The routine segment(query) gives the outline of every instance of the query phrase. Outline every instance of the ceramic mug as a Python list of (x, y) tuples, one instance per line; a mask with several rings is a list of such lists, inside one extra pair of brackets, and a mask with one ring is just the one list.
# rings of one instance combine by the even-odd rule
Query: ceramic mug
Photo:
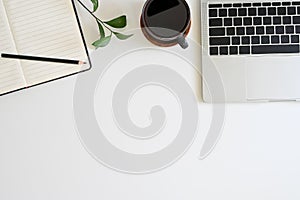
[(141, 17), (140, 22), (142, 30), (145, 36), (148, 40), (156, 45), (166, 47), (173, 46), (178, 44), (184, 49), (188, 47), (188, 44), (186, 40), (186, 36), (188, 35), (191, 25), (191, 15), (189, 6), (185, 0), (147, 0), (143, 8)]

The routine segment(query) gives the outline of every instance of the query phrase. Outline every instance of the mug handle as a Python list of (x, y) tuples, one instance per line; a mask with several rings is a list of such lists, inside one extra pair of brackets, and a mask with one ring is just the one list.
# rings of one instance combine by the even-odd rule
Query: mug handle
[(188, 48), (189, 45), (184, 35), (185, 34), (180, 34), (178, 37), (177, 41), (180, 46), (184, 49)]

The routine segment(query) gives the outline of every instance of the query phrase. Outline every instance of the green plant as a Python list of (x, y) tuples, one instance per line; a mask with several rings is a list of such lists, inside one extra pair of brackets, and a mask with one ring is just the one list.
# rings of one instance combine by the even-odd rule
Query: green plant
[[(112, 36), (113, 35), (117, 36), (115, 37), (121, 40), (125, 40), (129, 38), (134, 35), (126, 35), (119, 32), (112, 30), (115, 29), (119, 29), (123, 28), (127, 26), (127, 19), (125, 15), (120, 16), (108, 21), (104, 21), (98, 18), (94, 13), (98, 10), (99, 6), (99, 1), (97, 0), (90, 0), (93, 5), (93, 11), (87, 8), (87, 7), (81, 0), (77, 0), (83, 8), (87, 10), (96, 21), (99, 30), (100, 38), (94, 42), (93, 43), (92, 45), (97, 49), (98, 48), (107, 46), (111, 40)], [(110, 33), (107, 36), (105, 30)]]

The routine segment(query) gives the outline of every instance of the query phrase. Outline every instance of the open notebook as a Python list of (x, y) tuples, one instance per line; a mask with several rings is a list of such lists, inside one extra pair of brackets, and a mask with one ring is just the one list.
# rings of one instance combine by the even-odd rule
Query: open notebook
[(5, 53), (31, 55), (45, 57), (70, 59), (86, 61), (89, 64), (81, 65), (71, 65), (33, 61), (15, 60), (0, 58), (0, 95), (4, 94), (50, 81), (90, 69), (90, 61), (76, 12), (74, 1), (70, 0), (0, 0), (0, 52)]

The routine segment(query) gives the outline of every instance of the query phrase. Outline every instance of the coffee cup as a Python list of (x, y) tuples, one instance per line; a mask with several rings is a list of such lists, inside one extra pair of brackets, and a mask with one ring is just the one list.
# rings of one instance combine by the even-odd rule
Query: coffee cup
[(166, 47), (173, 46), (178, 44), (184, 49), (188, 48), (188, 43), (186, 39), (191, 27), (191, 15), (189, 6), (185, 0), (147, 0), (143, 8), (141, 17), (140, 22), (143, 33), (148, 40), (154, 44), (159, 46)]

